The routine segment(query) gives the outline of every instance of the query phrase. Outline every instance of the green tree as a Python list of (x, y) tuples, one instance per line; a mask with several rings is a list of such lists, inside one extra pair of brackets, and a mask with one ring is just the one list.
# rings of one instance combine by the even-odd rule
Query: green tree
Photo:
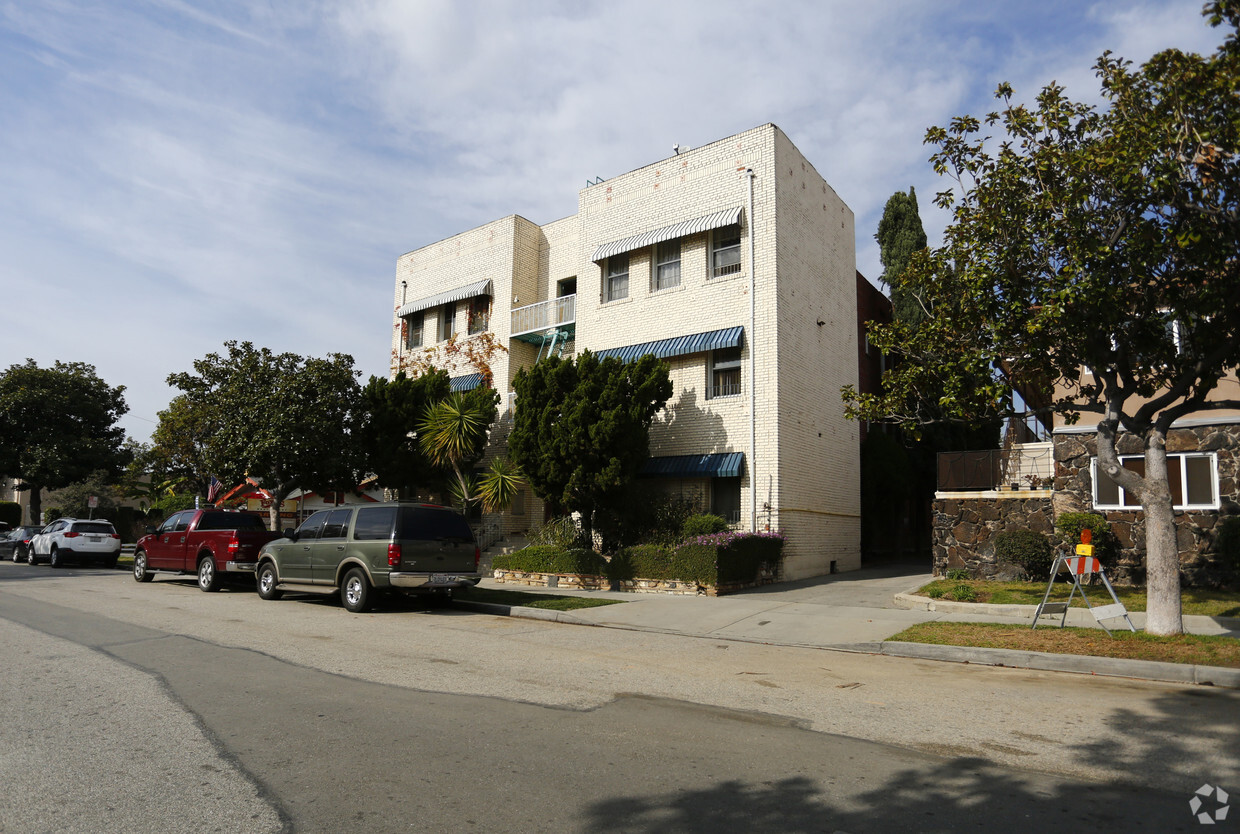
[[(63, 516), (84, 518), (104, 515), (105, 511), (114, 510), (119, 504), (121, 496), (112, 476), (103, 471), (95, 471), (82, 480), (51, 492), (48, 497), (49, 503), (58, 508)], [(97, 500), (97, 505), (94, 509), (89, 506), (89, 500), (92, 496)]]
[(207, 461), (208, 441), (219, 427), (215, 409), (182, 393), (173, 398), (166, 409), (158, 412), (159, 421), (152, 435), (153, 442), (149, 453), (142, 458), (153, 482), (161, 484), (168, 482), (175, 490), (206, 496), (212, 474)]
[(880, 278), (890, 289), (894, 316), (897, 320), (906, 322), (914, 326), (925, 318), (925, 312), (915, 290), (899, 280), (913, 256), (927, 248), (927, 238), (919, 213), (915, 191), (911, 185), (908, 193), (897, 191), (887, 201), (875, 238), (880, 248), (880, 260), (884, 268)]
[[(1106, 52), (1095, 65), (1106, 107), (1071, 102), (1057, 84), (1043, 89), (1032, 108), (1016, 103), (1007, 83), (997, 89), (1002, 106), (983, 121), (967, 116), (928, 130), (935, 170), (955, 179), (955, 187), (938, 195), (937, 203), (954, 211), (942, 247), (914, 259), (899, 281), (928, 300), (929, 318), (916, 330), (899, 321), (875, 334), (875, 341), (905, 360), (888, 373), (884, 395), (867, 397), (845, 390), (853, 416), (893, 416), (913, 426), (933, 407), (975, 419), (1009, 411), (1012, 383), (1056, 393), (1047, 407), (1074, 423), (1083, 412), (1096, 415), (1099, 468), (1143, 505), (1147, 549), (1148, 631), (1158, 634), (1182, 633), (1179, 562), (1164, 443), (1172, 423), (1189, 415), (1240, 406), (1219, 391), (1219, 381), (1240, 367), (1240, 44), (1240, 5), (1227, 0), (1205, 7), (1211, 24), (1227, 26), (1224, 44), (1210, 57), (1165, 50), (1138, 68)], [(1142, 440), (1145, 474), (1121, 467), (1115, 445), (1120, 430)], [(999, 128), (1004, 133), (997, 150), (983, 133)]]
[(365, 470), (375, 475), (380, 486), (398, 491), (403, 495), (412, 495), (416, 490), (440, 479), (441, 473), (416, 439), (417, 428), (430, 406), (448, 398), (451, 391), (449, 375), (445, 371), (430, 368), (412, 379), (400, 370), (392, 380), (372, 376), (361, 392), (363, 416), (358, 429), (359, 447)]
[(227, 341), (225, 355), (212, 353), (194, 362), (195, 373), (172, 374), (167, 383), (183, 391), (189, 407), (215, 429), (205, 442), (204, 461), (209, 471), (225, 483), (237, 483), (248, 476), (257, 480), (272, 496), (270, 515), (273, 529), (279, 529), (279, 507), (293, 489), (337, 490), (356, 489), (358, 477), (354, 430), (360, 407), (360, 391), (351, 356), (331, 353), (325, 358), (302, 357), (291, 353), (275, 354), (266, 348), (258, 349), (248, 342)]
[(42, 515), (41, 489), (57, 489), (83, 479), (99, 469), (115, 477), (128, 461), (123, 430), (116, 422), (129, 410), (123, 398), (124, 386), (111, 387), (96, 375), (95, 368), (89, 364), (56, 362), (51, 368), (41, 368), (30, 358), (23, 364), (13, 364), (0, 377), (0, 471), (20, 480), (18, 489), (31, 491), (30, 509), (31, 521), (36, 523)]
[(648, 456), (648, 431), (655, 415), (662, 410), (673, 390), (668, 365), (649, 354), (628, 364), (614, 357), (601, 359), (587, 350), (574, 360), (552, 357), (517, 372), (513, 385), (518, 396), (513, 428), (508, 439), (509, 453), (528, 479), (535, 491), (557, 511), (580, 512), (584, 536), (591, 542), (597, 512), (621, 498)]

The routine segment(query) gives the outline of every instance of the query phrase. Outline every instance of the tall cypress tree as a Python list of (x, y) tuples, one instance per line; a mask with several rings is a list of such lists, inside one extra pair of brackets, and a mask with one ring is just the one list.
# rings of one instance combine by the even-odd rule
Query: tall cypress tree
[(880, 247), (880, 261), (885, 269), (879, 279), (890, 289), (895, 320), (915, 326), (924, 320), (925, 313), (916, 296), (900, 279), (913, 255), (927, 248), (927, 237), (920, 217), (914, 188), (910, 186), (908, 193), (897, 191), (887, 201), (875, 238)]

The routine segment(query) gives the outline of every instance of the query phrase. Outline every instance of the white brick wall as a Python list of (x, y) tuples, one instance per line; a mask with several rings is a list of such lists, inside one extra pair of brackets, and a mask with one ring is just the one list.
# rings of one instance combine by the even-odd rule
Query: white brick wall
[[(742, 490), (742, 518), (748, 526), (756, 481), (759, 527), (769, 521), (789, 535), (785, 576), (796, 578), (859, 566), (858, 439), (856, 425), (844, 419), (838, 391), (857, 377), (853, 214), (777, 127), (767, 124), (580, 190), (578, 214), (541, 226), (514, 215), (405, 254), (397, 262), (395, 308), (402, 304), (400, 281), (408, 281), (404, 300), (412, 301), (489, 277), (495, 285), (491, 332), (511, 351), (494, 361), (495, 383), (507, 392), (516, 369), (533, 361), (537, 348), (509, 337), (514, 297), (521, 306), (554, 298), (558, 281), (575, 276), (577, 282), (576, 337), (571, 350), (598, 350), (743, 325), (742, 396), (707, 400), (707, 353), (670, 359), (675, 393), (651, 431), (652, 455), (742, 451), (747, 455)], [(743, 207), (741, 272), (722, 278), (708, 278), (709, 232), (682, 239), (680, 286), (655, 292), (651, 282), (653, 247), (630, 253), (629, 297), (608, 303), (602, 302), (602, 266), (589, 261), (596, 246), (737, 206)], [(756, 394), (756, 449), (750, 450), (750, 393)], [(427, 344), (438, 331), (435, 312), (426, 311)], [(400, 322), (394, 318), (393, 374), (398, 366)], [(756, 327), (749, 326), (751, 278), (755, 286)], [(749, 217), (749, 170), (753, 171), (754, 217)], [(748, 236), (753, 235), (754, 263), (750, 263)], [(750, 374), (750, 355), (756, 360), (756, 380)], [(457, 331), (465, 330), (462, 304)]]

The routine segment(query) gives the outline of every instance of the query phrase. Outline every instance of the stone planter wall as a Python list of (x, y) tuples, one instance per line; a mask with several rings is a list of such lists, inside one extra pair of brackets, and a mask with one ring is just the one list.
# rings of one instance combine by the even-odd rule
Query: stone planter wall
[[(1217, 453), (1220, 503), (1220, 511), (1176, 511), (1178, 547), (1184, 579), (1187, 584), (1212, 584), (1212, 569), (1208, 555), (1212, 549), (1215, 528), (1221, 517), (1240, 514), (1240, 424), (1223, 424), (1172, 430), (1167, 436), (1166, 452), (1212, 451)], [(1056, 516), (1064, 512), (1098, 512), (1106, 517), (1120, 546), (1118, 564), (1107, 573), (1120, 582), (1143, 582), (1145, 553), (1143, 514), (1139, 511), (1101, 511), (1092, 509), (1091, 459), (1096, 455), (1096, 437), (1093, 433), (1069, 434), (1061, 433), (1054, 436), (1055, 476), (1054, 512)], [(1138, 455), (1144, 452), (1140, 437), (1120, 435), (1116, 450), (1122, 455)]]
[(934, 503), (933, 574), (941, 577), (951, 568), (966, 568), (975, 578), (991, 578), (1002, 570), (996, 561), (994, 540), (997, 534), (1006, 530), (1029, 529), (1054, 537), (1051, 494), (1049, 490), (1022, 490), (1009, 493), (997, 492), (978, 493), (974, 496), (937, 498)]
[(681, 580), (638, 579), (613, 581), (603, 576), (567, 574), (552, 574), (496, 569), (493, 577), (497, 582), (537, 587), (564, 588), (584, 590), (608, 590), (638, 593), (655, 593), (677, 595), (696, 595), (717, 596), (778, 581), (774, 570), (761, 571), (756, 581), (745, 583), (732, 583), (716, 586), (705, 586)]

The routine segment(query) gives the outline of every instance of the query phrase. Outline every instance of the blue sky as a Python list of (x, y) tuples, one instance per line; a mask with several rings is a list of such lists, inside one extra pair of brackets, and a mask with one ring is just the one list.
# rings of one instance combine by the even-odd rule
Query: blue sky
[(111, 385), (124, 385), (131, 412), (122, 420), (131, 437), (145, 441), (173, 394), (164, 379), (232, 338), (302, 355), (351, 354), (364, 376), (387, 373), (395, 261), (400, 254), (511, 213), (542, 223), (575, 213), (577, 190), (595, 176), (608, 178), (669, 156), (673, 144), (698, 146), (766, 122), (778, 124), (857, 214), (857, 267), (876, 283), (881, 270), (873, 237), (884, 204), (893, 191), (915, 185), (932, 244), (947, 221), (930, 200), (945, 185), (930, 169), (924, 131), (959, 114), (985, 114), (997, 83), (1010, 80), (1022, 100), (1053, 80), (1078, 99), (1097, 97), (1092, 63), (1105, 48), (1138, 62), (1169, 46), (1210, 53), (1221, 38), (1200, 19), (1201, 0), (904, 2), (835, 0), (633, 2), (588, 0), (259, 2), (0, 0), (0, 277), (5, 313), (0, 335), (0, 368), (25, 360), (90, 362)]

